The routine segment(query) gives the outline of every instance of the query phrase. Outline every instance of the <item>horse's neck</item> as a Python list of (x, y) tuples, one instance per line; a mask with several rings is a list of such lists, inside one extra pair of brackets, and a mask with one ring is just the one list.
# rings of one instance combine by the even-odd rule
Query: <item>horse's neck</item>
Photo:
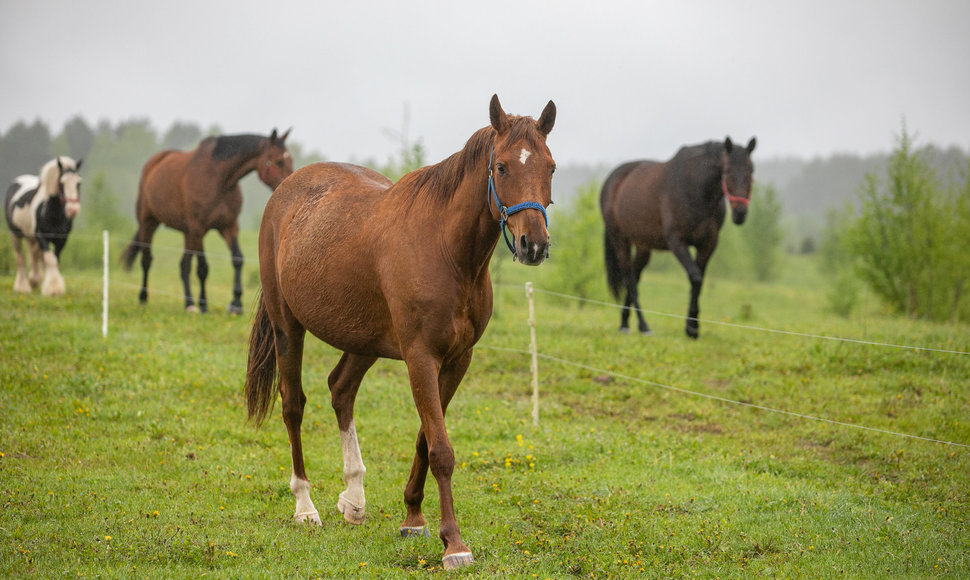
[(689, 195), (697, 195), (703, 201), (719, 201), (723, 196), (720, 185), (722, 173), (717, 163), (710, 156), (705, 154), (683, 160), (684, 167), (679, 170), (689, 172), (691, 184), (687, 191)]
[(500, 234), (498, 223), (489, 212), (488, 197), (487, 162), (483, 161), (480, 169), (465, 175), (456, 191), (449, 201), (441, 217), (446, 224), (446, 230), (452, 238), (450, 242), (453, 252), (453, 259), (475, 279), (486, 273), (493, 253), (497, 245)]
[(229, 189), (233, 188), (243, 177), (257, 168), (260, 152), (258, 150), (251, 154), (235, 156), (225, 161), (227, 168), (223, 182), (224, 188)]

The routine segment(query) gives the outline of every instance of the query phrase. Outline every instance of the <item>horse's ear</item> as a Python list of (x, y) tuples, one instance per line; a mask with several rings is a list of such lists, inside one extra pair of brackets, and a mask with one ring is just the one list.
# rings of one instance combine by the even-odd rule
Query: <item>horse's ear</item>
[(724, 146), (726, 153), (730, 154), (732, 152), (733, 148), (733, 143), (729, 136), (727, 136), (724, 142)]
[(556, 117), (556, 107), (553, 101), (551, 99), (543, 110), (537, 123), (539, 131), (544, 135), (548, 135), (551, 131), (555, 123)]
[(749, 154), (750, 155), (754, 150), (756, 146), (756, 138), (752, 137), (748, 144), (746, 148)]
[(497, 94), (493, 94), (491, 99), (489, 108), (491, 125), (498, 133), (503, 133), (508, 127), (508, 118), (501, 105)]
[(63, 165), (62, 165), (60, 156), (58, 156), (56, 157), (59, 173), (63, 173)]
[(78, 159), (75, 165), (75, 171), (79, 171), (81, 167), (83, 162), (83, 158), (79, 158), (81, 159)]
[(279, 139), (279, 141), (283, 142), (286, 140), (292, 129), (292, 127), (289, 127), (283, 134)]

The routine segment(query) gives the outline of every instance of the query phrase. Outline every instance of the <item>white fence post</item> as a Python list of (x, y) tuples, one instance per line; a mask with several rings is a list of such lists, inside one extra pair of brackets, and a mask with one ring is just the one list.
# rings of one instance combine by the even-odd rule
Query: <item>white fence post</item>
[(102, 333), (103, 337), (107, 337), (108, 329), (109, 280), (109, 234), (108, 230), (103, 230), (103, 305), (102, 328)]
[(529, 313), (528, 323), (530, 328), (530, 344), (533, 398), (533, 406), (532, 417), (534, 426), (538, 426), (539, 418), (539, 400), (538, 377), (538, 365), (535, 318), (534, 309), (534, 295), (532, 282), (526, 282), (525, 287), (526, 295), (528, 299)]

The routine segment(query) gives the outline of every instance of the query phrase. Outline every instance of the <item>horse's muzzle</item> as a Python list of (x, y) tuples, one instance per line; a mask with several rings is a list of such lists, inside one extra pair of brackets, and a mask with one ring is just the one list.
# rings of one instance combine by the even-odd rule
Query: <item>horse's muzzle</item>
[(548, 237), (543, 241), (530, 240), (528, 236), (523, 235), (518, 238), (515, 247), (515, 258), (524, 265), (536, 266), (542, 263), (545, 259), (549, 257), (549, 246)]
[(736, 225), (740, 225), (744, 223), (746, 219), (748, 210), (748, 206), (739, 204), (735, 206), (732, 206), (732, 220)]
[(70, 200), (65, 203), (65, 215), (67, 219), (72, 220), (79, 214), (80, 210), (80, 204), (78, 201)]

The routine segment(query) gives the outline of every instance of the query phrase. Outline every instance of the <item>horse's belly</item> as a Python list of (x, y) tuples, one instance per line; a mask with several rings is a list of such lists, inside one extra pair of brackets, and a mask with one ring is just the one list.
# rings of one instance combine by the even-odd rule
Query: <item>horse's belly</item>
[(400, 352), (392, 336), (390, 318), (386, 303), (370, 268), (331, 244), (324, 243), (318, 246), (281, 246), (277, 259), (279, 286), (288, 307), (300, 323), (314, 336), (340, 350), (400, 359)]

